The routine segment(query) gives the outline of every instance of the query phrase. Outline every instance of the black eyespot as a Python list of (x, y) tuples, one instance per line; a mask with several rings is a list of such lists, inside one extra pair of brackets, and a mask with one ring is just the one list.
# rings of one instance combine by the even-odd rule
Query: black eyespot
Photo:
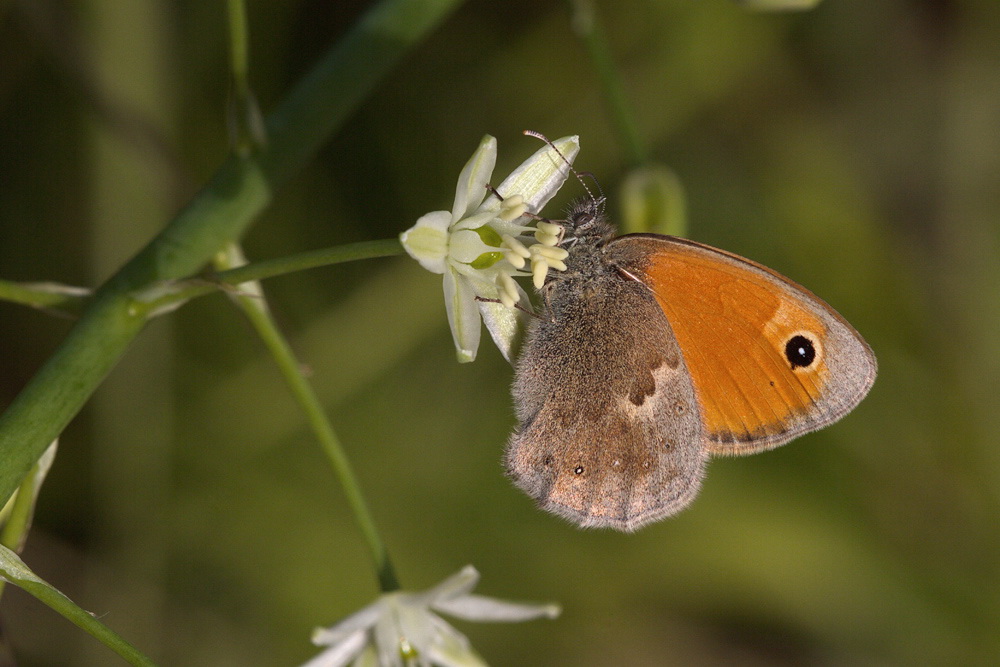
[(793, 369), (797, 367), (809, 367), (814, 361), (816, 357), (816, 350), (813, 342), (804, 336), (800, 335), (795, 335), (786, 343), (785, 350), (786, 359), (791, 365)]
[(578, 467), (574, 468), (574, 473), (578, 475), (583, 474), (584, 470), (583, 466), (576, 466)]
[(550, 455), (548, 455), (543, 458), (543, 465), (547, 467), (552, 465), (553, 461), (553, 457)]

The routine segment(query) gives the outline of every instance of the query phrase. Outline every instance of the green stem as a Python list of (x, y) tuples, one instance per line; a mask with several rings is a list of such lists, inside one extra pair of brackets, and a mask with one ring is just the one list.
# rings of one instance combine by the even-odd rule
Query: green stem
[[(235, 299), (270, 352), (292, 393), (306, 415), (310, 426), (329, 459), (371, 553), (381, 590), (386, 593), (400, 588), (399, 584), (392, 564), (349, 460), (313, 389), (301, 372), (302, 368), (290, 346), (273, 321), (259, 282), (242, 283)], [(235, 247), (225, 259), (215, 262), (221, 268), (227, 268), (244, 260)], [(232, 274), (240, 269), (230, 269), (222, 274)]]
[(236, 284), (252, 280), (264, 279), (308, 269), (356, 260), (392, 256), (402, 254), (403, 250), (398, 238), (359, 242), (300, 253), (294, 255), (259, 261), (236, 268), (220, 272), (214, 277), (228, 284)]
[(56, 443), (53, 443), (48, 450), (32, 467), (20, 485), (0, 534), (0, 544), (16, 552), (20, 552), (23, 545), (32, 520), (35, 505), (41, 485), (47, 475), (55, 456)]
[(129, 295), (159, 282), (184, 278), (198, 272), (220, 248), (240, 237), (270, 200), (273, 191), (291, 177), (318, 149), (412, 46), (422, 39), (458, 4), (458, 0), (384, 0), (375, 5), (314, 68), (267, 119), (270, 140), (266, 150), (249, 159), (233, 156), (222, 164), (212, 179), (161, 233), (99, 289), (89, 307), (54, 354), (0, 416), (0, 497), (8, 499), (35, 461), (77, 413), (144, 326), (148, 310)]
[(73, 316), (79, 315), (91, 294), (88, 289), (54, 283), (22, 283), (0, 279), (0, 301), (4, 301), (28, 306), (58, 314)]
[[(159, 293), (155, 298), (140, 299), (150, 312), (164, 312), (193, 298), (217, 292), (219, 284), (234, 285), (253, 280), (261, 280), (319, 267), (358, 260), (399, 255), (404, 252), (398, 238), (358, 242), (304, 252), (282, 257), (263, 260), (214, 274), (211, 280), (188, 278), (176, 282), (173, 290), (154, 285), (141, 293)], [(78, 316), (92, 295), (87, 289), (59, 285), (19, 283), (0, 280), (0, 299), (45, 310), (54, 314), (72, 317)]]
[(252, 90), (249, 77), (249, 28), (244, 0), (227, 0), (229, 27), (230, 65), (233, 88), (228, 104), (230, 137), (234, 151), (237, 155), (246, 156), (263, 149), (267, 142), (267, 134), (260, 109)]
[(5, 580), (18, 586), (99, 640), (131, 664), (139, 666), (153, 666), (156, 664), (119, 635), (98, 620), (96, 616), (78, 606), (62, 593), (33, 573), (15, 553), (6, 547), (0, 546), (0, 576)]
[(134, 295), (142, 301), (145, 311), (153, 314), (167, 312), (193, 298), (217, 292), (221, 286), (236, 286), (242, 283), (274, 277), (308, 269), (356, 260), (398, 255), (403, 252), (398, 238), (360, 242), (300, 253), (293, 255), (261, 261), (218, 272), (209, 278), (193, 278), (182, 280), (167, 286), (158, 285), (142, 292), (146, 296)]
[[(371, 552), (381, 589), (385, 592), (398, 589), (399, 585), (386, 548), (378, 532), (351, 465), (313, 389), (305, 378), (290, 346), (272, 319), (260, 283), (245, 270), (241, 273), (238, 267), (247, 263), (238, 244), (229, 244), (227, 251), (218, 254), (214, 265), (219, 269), (234, 269), (239, 290), (235, 299), (270, 352), (328, 457), (338, 477), (352, 511)], [(234, 119), (237, 124), (233, 139), (235, 151), (246, 154), (262, 148), (266, 142), (257, 105), (249, 83), (248, 30), (244, 0), (228, 0), (230, 31), (231, 68), (234, 86)], [(315, 251), (290, 258), (279, 258), (266, 263), (263, 274), (274, 275), (330, 263), (330, 252)], [(384, 252), (383, 245), (376, 242), (354, 252), (352, 258), (365, 253), (373, 246)], [(399, 252), (399, 242), (395, 241), (389, 250)], [(343, 261), (341, 252), (338, 261)]]
[[(0, 531), (0, 545), (18, 553), (22, 550), (30, 528), (39, 492), (55, 457), (57, 443), (52, 443), (49, 448), (31, 469), (22, 482), (7, 509), (9, 511), (3, 522), (3, 527)], [(0, 597), (7, 582), (0, 579)]]
[(241, 0), (227, 0), (227, 7), (229, 27), (230, 66), (234, 84), (237, 94), (242, 96), (250, 93), (251, 89), (249, 83), (249, 28), (247, 19), (245, 2)]
[(628, 156), (634, 166), (647, 162), (649, 153), (645, 143), (641, 140), (634, 113), (629, 103), (617, 68), (615, 64), (596, 8), (591, 0), (568, 0), (572, 16), (572, 23), (575, 31), (583, 43), (598, 76), (605, 100), (608, 105), (613, 125)]

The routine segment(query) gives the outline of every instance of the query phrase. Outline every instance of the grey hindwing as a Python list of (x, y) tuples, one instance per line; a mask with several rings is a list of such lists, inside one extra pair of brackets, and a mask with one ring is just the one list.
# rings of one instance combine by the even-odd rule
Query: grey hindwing
[(531, 325), (517, 368), (513, 392), (520, 426), (508, 441), (505, 466), (516, 484), (543, 507), (583, 527), (608, 527), (629, 531), (683, 509), (697, 495), (707, 456), (693, 387), (667, 319), (648, 288), (609, 269), (597, 275), (575, 276), (547, 285), (547, 311)]

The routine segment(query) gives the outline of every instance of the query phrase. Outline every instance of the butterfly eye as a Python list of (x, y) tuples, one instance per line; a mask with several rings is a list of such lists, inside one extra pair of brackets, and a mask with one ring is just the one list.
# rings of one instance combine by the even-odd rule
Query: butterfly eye
[(791, 337), (787, 342), (785, 348), (785, 352), (786, 360), (790, 363), (792, 368), (807, 368), (812, 365), (817, 356), (816, 347), (812, 340), (802, 335), (798, 334)]
[(594, 223), (595, 217), (594, 215), (588, 212), (581, 212), (574, 217), (572, 222), (574, 229), (584, 230)]

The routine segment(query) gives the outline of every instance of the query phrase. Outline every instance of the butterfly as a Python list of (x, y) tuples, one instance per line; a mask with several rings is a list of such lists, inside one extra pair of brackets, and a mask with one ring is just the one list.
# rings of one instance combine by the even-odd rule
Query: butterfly
[(564, 272), (550, 271), (540, 291), (543, 312), (530, 323), (516, 366), (512, 391), (519, 425), (506, 444), (505, 463), (510, 478), (542, 507), (582, 527), (603, 527), (629, 532), (685, 509), (699, 492), (709, 456), (750, 454), (770, 449), (841, 419), (866, 396), (875, 379), (878, 364), (870, 347), (852, 326), (824, 301), (779, 273), (738, 255), (682, 238), (647, 233), (618, 236), (605, 215), (603, 198), (590, 197), (574, 204), (563, 222), (561, 246), (569, 251)]

